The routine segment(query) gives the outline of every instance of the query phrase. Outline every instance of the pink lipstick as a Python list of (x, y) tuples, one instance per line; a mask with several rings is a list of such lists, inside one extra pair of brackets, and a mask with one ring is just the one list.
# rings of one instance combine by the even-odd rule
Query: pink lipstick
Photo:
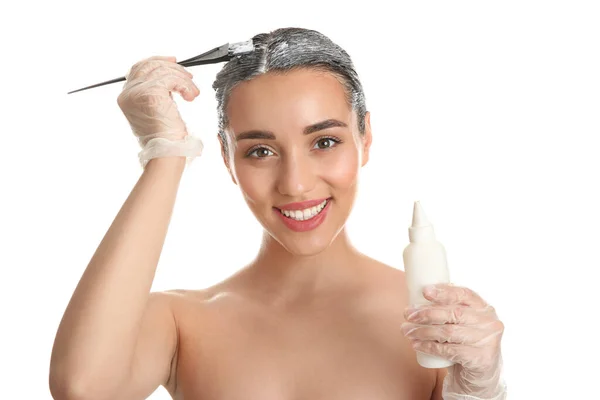
[(287, 204), (280, 207), (274, 207), (274, 211), (279, 215), (285, 225), (290, 229), (297, 232), (304, 232), (312, 230), (322, 224), (326, 217), (330, 207), (331, 202), (331, 198), (319, 199)]

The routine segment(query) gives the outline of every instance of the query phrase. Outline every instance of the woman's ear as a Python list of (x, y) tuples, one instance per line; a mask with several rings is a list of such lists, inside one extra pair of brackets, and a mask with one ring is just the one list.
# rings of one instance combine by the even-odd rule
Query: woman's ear
[(218, 137), (220, 145), (222, 158), (225, 165), (231, 178), (233, 183), (237, 185), (237, 183), (231, 169), (230, 161), (228, 153), (228, 151), (225, 147), (222, 137), (219, 134)]
[(362, 162), (361, 166), (363, 166), (368, 162), (369, 158), (369, 153), (372, 141), (372, 136), (370, 120), (370, 113), (368, 110), (365, 115), (365, 130), (363, 140), (363, 147)]

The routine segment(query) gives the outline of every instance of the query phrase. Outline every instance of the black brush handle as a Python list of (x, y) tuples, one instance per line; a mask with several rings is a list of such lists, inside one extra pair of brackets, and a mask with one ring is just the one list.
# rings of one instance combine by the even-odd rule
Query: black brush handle
[[(185, 67), (189, 67), (199, 65), (212, 64), (230, 60), (230, 56), (226, 55), (220, 57), (216, 58), (201, 59), (213, 52), (221, 48), (219, 47), (202, 54), (201, 55), (176, 63)], [(126, 81), (126, 77), (120, 77), (104, 82), (96, 84), (72, 91), (67, 93), (68, 94), (74, 93), (85, 90), (118, 82)]]

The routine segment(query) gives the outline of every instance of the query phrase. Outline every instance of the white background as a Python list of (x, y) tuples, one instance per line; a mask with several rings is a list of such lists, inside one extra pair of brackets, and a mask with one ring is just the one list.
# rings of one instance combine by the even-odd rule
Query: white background
[[(598, 398), (597, 375), (600, 352), (597, 342), (598, 284), (594, 279), (600, 266), (599, 118), (600, 102), (600, 11), (595, 1), (407, 2), (272, 2), (163, 1), (73, 2), (33, 2), (7, 6), (0, 12), (2, 45), (1, 171), (0, 272), (2, 319), (0, 394), (1, 399), (49, 399), (48, 372), (51, 348), (61, 316), (84, 269), (142, 171), (137, 159), (138, 145), (116, 102), (122, 82), (70, 95), (66, 92), (124, 75), (133, 63), (154, 55), (174, 55), (180, 61), (227, 42), (237, 42), (280, 27), (296, 26), (320, 30), (349, 52), (364, 85), (374, 136), (370, 162), (363, 170), (359, 198), (347, 226), (358, 249), (401, 270), (414, 200), (420, 200), (446, 250), (453, 283), (473, 288), (495, 307), (506, 328), (502, 346), (510, 400)], [(175, 96), (190, 131), (204, 140), (206, 152), (186, 169), (152, 290), (207, 287), (229, 276), (254, 256), (262, 231), (223, 168), (216, 138), (216, 103), (211, 85), (221, 65), (190, 68), (202, 94), (191, 104)], [(167, 392), (160, 387), (150, 399), (168, 399)]]

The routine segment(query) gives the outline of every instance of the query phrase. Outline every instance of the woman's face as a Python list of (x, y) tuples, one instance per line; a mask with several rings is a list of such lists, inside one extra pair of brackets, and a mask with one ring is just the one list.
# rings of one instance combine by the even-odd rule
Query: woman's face
[(326, 72), (304, 69), (300, 69), (283, 74), (268, 73), (238, 84), (232, 91), (226, 111), (230, 122), (228, 128), (229, 154), (224, 154), (224, 159), (233, 179), (239, 186), (250, 208), (265, 230), (291, 253), (299, 255), (315, 255), (329, 246), (344, 226), (355, 200), (360, 167), (366, 164), (371, 141), (370, 116), (365, 117), (365, 136), (359, 135), (356, 113), (347, 104), (343, 86), (334, 76)]

